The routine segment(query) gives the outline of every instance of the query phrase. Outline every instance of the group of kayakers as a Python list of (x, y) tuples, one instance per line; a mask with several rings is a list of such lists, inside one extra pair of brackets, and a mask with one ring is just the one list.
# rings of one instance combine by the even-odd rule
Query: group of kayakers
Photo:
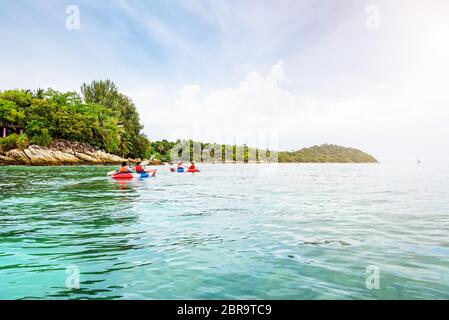
[[(181, 161), (179, 161), (176, 169), (174, 167), (170, 167), (170, 171), (174, 172), (175, 171), (185, 170), (184, 169), (184, 163)], [(192, 172), (193, 171), (198, 171), (197, 167), (196, 167), (194, 162), (192, 161), (190, 161), (190, 166), (188, 166), (187, 170)], [(171, 165), (174, 163), (170, 163)]]
[[(140, 162), (137, 163), (134, 168), (134, 171), (132, 169), (128, 167), (126, 162), (122, 162), (121, 166), (118, 171), (117, 173), (120, 174), (129, 174), (134, 172), (136, 173), (148, 173), (154, 176), (156, 175), (157, 169), (145, 169), (145, 166)], [(190, 164), (187, 169), (188, 172), (197, 172), (199, 171), (194, 162), (190, 160)], [(170, 167), (170, 171), (175, 172), (173, 171), (178, 171), (184, 170), (184, 165), (182, 161), (179, 161), (176, 170), (174, 167)]]

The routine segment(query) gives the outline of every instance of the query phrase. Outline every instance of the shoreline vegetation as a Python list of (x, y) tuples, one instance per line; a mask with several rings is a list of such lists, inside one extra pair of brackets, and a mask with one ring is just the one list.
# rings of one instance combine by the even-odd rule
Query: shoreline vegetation
[(124, 161), (132, 162), (152, 158), (151, 165), (157, 165), (171, 161), (170, 152), (179, 145), (190, 152), (186, 157), (201, 162), (229, 163), (238, 162), (333, 163), (377, 163), (376, 159), (370, 155), (356, 149), (326, 144), (289, 152), (277, 152), (252, 148), (245, 145), (241, 146), (178, 140), (174, 143), (166, 140), (152, 142), (142, 132), (143, 128), (136, 107), (130, 98), (119, 92), (117, 87), (110, 79), (81, 85), (81, 93), (73, 92), (62, 93), (52, 89), (24, 90), (9, 90), (0, 92), (0, 165), (51, 165), (114, 164)]

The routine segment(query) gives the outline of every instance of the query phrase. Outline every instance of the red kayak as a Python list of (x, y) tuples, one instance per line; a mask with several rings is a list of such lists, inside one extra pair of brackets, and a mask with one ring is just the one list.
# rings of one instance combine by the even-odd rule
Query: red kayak
[(134, 177), (132, 173), (117, 173), (111, 176), (113, 177), (111, 178), (119, 180), (128, 179), (133, 179)]
[(200, 170), (195, 168), (196, 169), (188, 169), (187, 172), (200, 172)]

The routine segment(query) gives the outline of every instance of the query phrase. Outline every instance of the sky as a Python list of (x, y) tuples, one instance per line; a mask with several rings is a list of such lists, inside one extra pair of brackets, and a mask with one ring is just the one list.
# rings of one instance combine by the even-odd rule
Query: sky
[(260, 0), (140, 0), (78, 1), (0, 0), (0, 90), (19, 88), (33, 89), (50, 87), (63, 91), (78, 91), (81, 83), (102, 79), (110, 79), (135, 102), (144, 125), (144, 131), (151, 140), (186, 138), (223, 143), (245, 143), (257, 147), (268, 147), (278, 150), (294, 150), (318, 144), (329, 143), (358, 148), (380, 159), (449, 159), (449, 2), (445, 0), (343, 0), (288, 0), (282, 1)]

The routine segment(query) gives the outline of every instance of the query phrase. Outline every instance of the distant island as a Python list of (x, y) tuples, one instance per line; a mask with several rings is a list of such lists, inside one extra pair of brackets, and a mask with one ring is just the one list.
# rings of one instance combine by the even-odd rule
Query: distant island
[(288, 163), (377, 163), (378, 161), (372, 156), (357, 149), (344, 147), (330, 144), (323, 144), (323, 145), (306, 148), (297, 151), (289, 152), (279, 152), (279, 162)]
[[(130, 98), (120, 92), (115, 84), (110, 79), (81, 85), (81, 94), (74, 91), (62, 93), (52, 89), (31, 91), (27, 90), (9, 90), (0, 92), (0, 165), (67, 165), (90, 164), (110, 164), (122, 161), (136, 161), (152, 158), (152, 164), (160, 164), (171, 161), (170, 154), (173, 148), (180, 143), (187, 143), (190, 149), (190, 157), (193, 157), (193, 145), (197, 146), (201, 153), (200, 161), (204, 161), (202, 154), (221, 155), (215, 159), (226, 159), (226, 162), (263, 162), (273, 151), (256, 149), (245, 145), (241, 146), (178, 140), (174, 142), (166, 141), (150, 141), (142, 131), (143, 128), (136, 107)], [(376, 163), (375, 158), (359, 150), (333, 145), (325, 144), (290, 152), (282, 151), (277, 153), (276, 161), (288, 163)]]
[[(379, 162), (374, 157), (355, 148), (349, 148), (331, 144), (323, 144), (323, 145), (306, 148), (296, 151), (278, 151), (276, 161), (282, 163), (375, 163)], [(178, 140), (175, 142), (164, 140), (151, 142), (153, 154), (159, 159), (165, 162), (170, 162), (170, 151), (178, 144), (191, 144), (190, 153), (193, 153), (193, 145), (196, 144), (202, 153), (208, 152), (212, 147), (222, 153), (222, 158), (228, 160), (225, 162), (238, 162), (239, 160), (245, 162), (263, 162), (262, 153), (273, 153), (273, 151), (256, 149), (245, 145), (241, 146), (212, 143), (207, 143), (192, 141), (184, 141)], [(240, 152), (240, 156), (236, 155)]]

